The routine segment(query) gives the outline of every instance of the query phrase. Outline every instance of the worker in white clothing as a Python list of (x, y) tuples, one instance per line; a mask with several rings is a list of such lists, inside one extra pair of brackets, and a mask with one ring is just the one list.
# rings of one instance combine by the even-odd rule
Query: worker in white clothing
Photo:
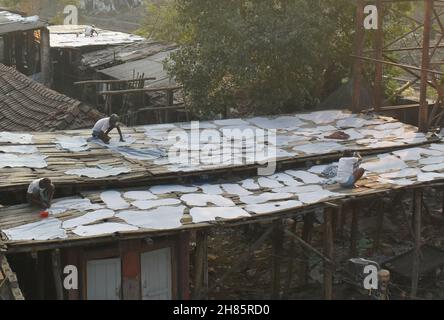
[(105, 143), (105, 144), (109, 144), (110, 140), (109, 134), (112, 130), (117, 129), (120, 136), (120, 140), (121, 142), (125, 142), (122, 132), (118, 123), (119, 122), (119, 118), (115, 113), (108, 118), (104, 118), (98, 121), (95, 125), (93, 129), (92, 135), (94, 139), (99, 139)]
[(52, 202), (55, 190), (54, 186), (49, 178), (39, 179), (35, 180), (29, 185), (27, 193), (27, 200), (30, 205), (36, 206), (43, 209), (47, 209), (51, 207)]
[(362, 161), (362, 158), (359, 153), (354, 153), (348, 150), (343, 152), (343, 156), (339, 161), (337, 177), (337, 182), (344, 188), (354, 188), (356, 182), (360, 180), (365, 174), (365, 169), (359, 167)]
[(99, 35), (94, 25), (90, 25), (92, 26), (86, 26), (85, 31), (85, 37), (93, 37), (95, 33), (98, 36)]

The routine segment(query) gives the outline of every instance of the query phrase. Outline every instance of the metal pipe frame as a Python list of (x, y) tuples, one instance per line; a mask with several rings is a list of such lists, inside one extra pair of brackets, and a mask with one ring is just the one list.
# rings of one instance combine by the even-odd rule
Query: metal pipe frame
[[(384, 65), (388, 65), (402, 69), (410, 74), (414, 74), (417, 79), (397, 90), (397, 94), (400, 94), (414, 84), (419, 82), (420, 92), (420, 97), (418, 115), (418, 127), (421, 132), (428, 132), (438, 119), (443, 119), (440, 113), (444, 114), (444, 109), (442, 105), (444, 88), (440, 88), (436, 79), (444, 74), (439, 70), (444, 61), (431, 61), (438, 51), (444, 47), (444, 24), (443, 20), (444, 11), (438, 13), (437, 9), (444, 8), (444, 0), (356, 0), (356, 30), (354, 46), (353, 85), (352, 112), (358, 112), (362, 109), (361, 98), (363, 71), (363, 63), (371, 63), (375, 68), (373, 110), (379, 112), (384, 105), (383, 81), (384, 77)], [(383, 19), (388, 11), (410, 21), (415, 24), (413, 28), (389, 43), (384, 43), (384, 36)], [(418, 19), (396, 11), (389, 5), (400, 2), (422, 3), (424, 13), (423, 22)], [(378, 13), (378, 29), (373, 31), (364, 31), (364, 7), (369, 4), (377, 5)], [(406, 52), (421, 51), (421, 59), (410, 65), (387, 60), (387, 53)], [(417, 46), (403, 47), (396, 46), (399, 42), (422, 29), (422, 43)], [(374, 32), (374, 41), (373, 48), (365, 50), (365, 36)], [(432, 91), (437, 97), (433, 112), (429, 113), (429, 105), (428, 96)], [(432, 32), (436, 32), (439, 36), (436, 42), (431, 44), (431, 38)], [(418, 70), (418, 74), (411, 72)]]

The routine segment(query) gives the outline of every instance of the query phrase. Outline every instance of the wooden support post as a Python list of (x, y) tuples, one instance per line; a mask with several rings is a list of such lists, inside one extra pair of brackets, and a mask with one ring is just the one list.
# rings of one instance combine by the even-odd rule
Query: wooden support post
[(22, 73), (26, 73), (26, 71), (24, 67), (23, 50), (24, 43), (23, 38), (23, 33), (16, 33), (14, 34), (15, 42), (15, 48), (14, 46), (15, 52), (15, 59), (16, 69)]
[(49, 31), (46, 27), (41, 29), (40, 28), (41, 40), (41, 64), (42, 76), (43, 84), (48, 87), (51, 87), (52, 82), (51, 77), (52, 79), (51, 72), (51, 65), (50, 42), (50, 36)]
[(274, 222), (273, 234), (272, 239), (272, 257), (271, 280), (272, 280), (271, 287), (271, 299), (274, 300), (280, 299), (281, 283), (281, 277), (280, 273), (281, 269), (281, 259), (283, 248), (283, 239), (284, 241), (283, 233), (283, 229), (282, 220), (278, 220)]
[(302, 239), (288, 230), (285, 230), (285, 233), (289, 236), (293, 238), (299, 242), (303, 247), (303, 248), (312, 252), (328, 263), (332, 263), (332, 261), (326, 256), (321, 252), (315, 248), (311, 245), (307, 243)]
[[(358, 0), (356, 10), (356, 32), (354, 42), (354, 54), (357, 56), (362, 56), (365, 41), (364, 34), (365, 36), (363, 23), (364, 21), (364, 0)], [(361, 94), (362, 74), (362, 61), (355, 58), (353, 69), (353, 89), (352, 106), (352, 110), (354, 113), (359, 112), (361, 106), (360, 103)]]
[[(283, 298), (286, 299), (289, 297), (289, 293), (293, 279), (294, 272), (293, 271), (294, 259), (296, 254), (295, 250), (296, 244), (296, 240), (292, 239), (290, 244), (289, 253), (289, 260), (287, 268), (287, 274), (285, 282), (285, 285), (283, 293)], [(295, 234), (297, 233), (297, 229), (298, 223), (295, 221), (293, 229), (293, 233)]]
[(444, 190), (440, 191), (442, 192), (442, 215), (444, 218)]
[(377, 218), (376, 233), (372, 250), (373, 254), (377, 253), (380, 247), (381, 236), (383, 228), (384, 216), (383, 204), (381, 201), (380, 203), (377, 207), (378, 212), (377, 213)]
[[(376, 4), (378, 11), (378, 28), (376, 32), (375, 41), (375, 59), (379, 60), (383, 60), (383, 44), (384, 40), (383, 19), (383, 7), (382, 0), (376, 0)], [(374, 89), (375, 111), (379, 112), (383, 106), (384, 99), (383, 98), (384, 94), (383, 87), (383, 64), (378, 62), (377, 62), (375, 66), (375, 80)]]
[(415, 242), (413, 263), (412, 270), (412, 277), (411, 298), (414, 299), (417, 297), (419, 281), (420, 271), (421, 247), (421, 227), (422, 205), (422, 191), (418, 190), (414, 190), (414, 226)]
[(60, 254), (60, 251), (61, 250), (57, 249), (52, 251), (52, 268), (54, 280), (54, 283), (56, 292), (57, 300), (64, 300), (64, 295), (62, 279), (62, 270)]
[(42, 253), (37, 253), (37, 252), (33, 254), (33, 257), (35, 261), (35, 272), (37, 288), (36, 292), (36, 296), (37, 300), (44, 300), (45, 296), (45, 270), (43, 260)]
[(333, 226), (333, 230), (335, 239), (342, 237), (343, 229), (345, 223), (345, 219), (346, 211), (345, 213), (343, 204), (340, 204), (338, 207), (334, 216), (334, 218), (333, 222), (334, 222)]
[(189, 281), (190, 261), (190, 232), (186, 231), (177, 236), (177, 245), (176, 243), (177, 251), (178, 277), (179, 284), (178, 287), (178, 300), (190, 300), (190, 285)]
[[(166, 91), (166, 107), (170, 107), (174, 105), (174, 91), (171, 89)], [(165, 122), (168, 123), (169, 121), (169, 113), (168, 109), (166, 109), (165, 114)]]
[(420, 99), (419, 122), (419, 130), (426, 133), (428, 130), (428, 104), (427, 100), (428, 76), (428, 72), (426, 71), (430, 66), (430, 56), (429, 52), (430, 42), (430, 37), (432, 25), (432, 15), (434, 3), (434, 0), (424, 0), (424, 19), (423, 40), (422, 59), (420, 91)]
[(346, 225), (347, 221), (347, 215), (349, 211), (347, 210), (345, 205), (342, 205), (340, 209), (341, 213), (340, 214), (340, 223), (338, 232), (338, 236), (341, 238), (345, 237), (344, 236), (344, 229)]
[(331, 263), (324, 261), (324, 296), (325, 300), (333, 300), (333, 290), (334, 268), (334, 239), (333, 224), (334, 208), (326, 208), (324, 214), (324, 225), (325, 229), (324, 234), (324, 253), (326, 257), (330, 259)]
[(208, 294), (208, 237), (206, 231), (197, 231), (196, 238), (196, 244), (195, 261), (194, 265), (195, 269), (195, 275), (194, 298), (195, 300), (206, 299)]
[[(309, 212), (311, 213), (307, 213), (304, 217), (304, 222), (302, 234), (302, 238), (305, 242), (309, 244), (311, 243), (313, 227), (315, 216), (313, 212)], [(302, 286), (307, 286), (308, 282), (310, 267), (309, 258), (311, 257), (307, 254), (304, 254), (305, 260), (304, 258), (303, 269), (302, 282)]]
[(12, 45), (11, 36), (9, 35), (5, 35), (3, 36), (4, 42), (4, 47), (3, 45), (4, 53), (4, 64), (9, 65), (11, 65), (11, 51)]
[(357, 254), (357, 244), (359, 229), (359, 218), (358, 207), (357, 203), (352, 203), (352, 219), (351, 223), (350, 242), (350, 257), (355, 257)]

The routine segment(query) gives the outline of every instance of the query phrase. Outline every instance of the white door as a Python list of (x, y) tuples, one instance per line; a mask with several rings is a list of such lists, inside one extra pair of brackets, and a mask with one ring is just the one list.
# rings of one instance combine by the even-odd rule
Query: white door
[(141, 255), (141, 269), (142, 275), (141, 279), (142, 283), (142, 300), (172, 300), (172, 272), (171, 249), (169, 248), (159, 250), (145, 253)]
[(119, 257), (115, 259), (97, 260), (90, 260), (87, 264), (87, 300), (120, 300), (121, 282), (121, 261)]

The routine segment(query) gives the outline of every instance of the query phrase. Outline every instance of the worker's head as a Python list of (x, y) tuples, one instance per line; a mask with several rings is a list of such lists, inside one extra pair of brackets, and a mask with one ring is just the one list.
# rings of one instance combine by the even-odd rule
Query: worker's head
[(354, 154), (352, 150), (345, 150), (343, 153), (343, 157), (348, 158), (353, 157), (353, 153)]
[(112, 125), (116, 125), (119, 120), (120, 120), (119, 116), (116, 114), (112, 114), (110, 117), (110, 124)]
[(91, 25), (92, 28), (96, 28), (95, 25)]
[(41, 179), (39, 185), (41, 189), (45, 189), (49, 188), (52, 184), (52, 181), (48, 178), (43, 178), (45, 179)]

